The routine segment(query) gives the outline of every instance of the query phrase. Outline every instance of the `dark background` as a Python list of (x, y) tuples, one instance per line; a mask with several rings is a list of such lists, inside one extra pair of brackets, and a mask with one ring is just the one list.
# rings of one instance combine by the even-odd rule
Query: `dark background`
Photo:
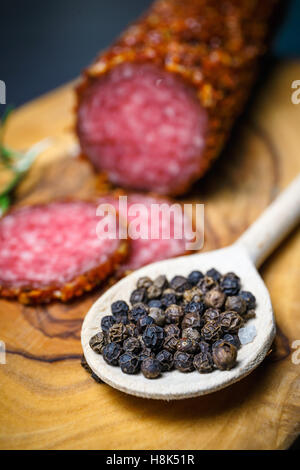
[[(1, 0), (0, 17), (0, 79), (5, 81), (7, 89), (7, 102), (16, 106), (21, 104), (76, 77), (85, 66), (89, 63), (101, 49), (109, 45), (112, 40), (120, 33), (125, 26), (139, 15), (150, 4), (152, 0), (8, 0)], [(295, 57), (300, 56), (300, 39), (299, 30), (300, 8), (300, 0), (291, 0), (290, 8), (285, 21), (273, 45), (273, 55), (281, 57)], [(0, 114), (4, 108), (0, 105)]]
[[(7, 91), (7, 103), (17, 106), (42, 94), (78, 76), (80, 72), (96, 55), (103, 48), (109, 45), (114, 38), (152, 2), (152, 0), (42, 0), (1, 0), (0, 17), (0, 80), (5, 80)], [(291, 58), (300, 57), (300, 36), (299, 31), (300, 9), (300, 0), (291, 0), (289, 9), (283, 24), (273, 44), (272, 54), (279, 58)], [(291, 448), (300, 449), (300, 438)], [(5, 107), (0, 104), (0, 115)]]

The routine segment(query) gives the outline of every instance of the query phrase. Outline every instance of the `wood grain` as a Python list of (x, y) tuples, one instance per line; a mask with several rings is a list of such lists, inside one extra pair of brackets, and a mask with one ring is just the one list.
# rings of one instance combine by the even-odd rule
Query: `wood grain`
[[(239, 383), (207, 396), (170, 403), (147, 400), (126, 395), (103, 384), (96, 384), (80, 366), (81, 347), (79, 338), (82, 320), (88, 309), (101, 292), (101, 288), (79, 300), (64, 305), (57, 303), (40, 307), (23, 307), (12, 301), (0, 300), (0, 339), (6, 343), (6, 365), (0, 365), (0, 448), (5, 449), (254, 449), (280, 449), (288, 447), (300, 432), (300, 366), (292, 362), (292, 342), (300, 338), (299, 266), (300, 256), (300, 231), (296, 230), (263, 266), (261, 272), (270, 291), (279, 331), (272, 352), (259, 368)], [(205, 250), (225, 246), (233, 242), (300, 170), (299, 141), (300, 106), (291, 104), (291, 82), (300, 76), (300, 63), (281, 63), (273, 68), (246, 116), (242, 120), (226, 150), (206, 177), (197, 183), (185, 200), (205, 203)], [(54, 137), (54, 147), (42, 155), (16, 194), (16, 204), (46, 201), (66, 196), (87, 197), (101, 193), (108, 185), (103, 177), (95, 175), (88, 163), (74, 156), (73, 117), (73, 97), (72, 86), (67, 86), (35, 101), (18, 110), (10, 123), (7, 135), (7, 144), (22, 149), (47, 136)]]

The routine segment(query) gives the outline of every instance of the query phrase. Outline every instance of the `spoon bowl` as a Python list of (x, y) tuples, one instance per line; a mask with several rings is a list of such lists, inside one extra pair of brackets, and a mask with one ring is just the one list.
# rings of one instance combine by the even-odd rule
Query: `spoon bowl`
[[(264, 358), (269, 349), (275, 334), (275, 325), (270, 298), (266, 287), (254, 266), (240, 247), (233, 246), (211, 252), (181, 257), (154, 263), (136, 271), (113, 286), (96, 301), (85, 318), (82, 330), (82, 344), (85, 357), (91, 368), (98, 377), (113, 387), (130, 394), (142, 397), (166, 400), (188, 398), (206, 394), (227, 386), (239, 380), (251, 372)], [(103, 316), (110, 314), (110, 306), (112, 302), (121, 299), (129, 303), (130, 292), (136, 288), (136, 283), (139, 277), (146, 276), (154, 278), (161, 274), (165, 274), (169, 279), (177, 274), (188, 275), (190, 271), (197, 270), (205, 271), (214, 266), (222, 273), (233, 271), (241, 278), (243, 289), (255, 293), (257, 300), (256, 318), (247, 321), (255, 326), (257, 332), (256, 336), (252, 342), (241, 347), (238, 353), (237, 365), (229, 371), (216, 370), (208, 374), (201, 374), (197, 371), (185, 374), (176, 370), (163, 374), (158, 380), (148, 380), (141, 373), (137, 375), (127, 375), (122, 373), (119, 368), (108, 365), (101, 355), (97, 354), (90, 348), (89, 343), (90, 338), (99, 331), (100, 323)]]
[[(130, 274), (110, 288), (96, 301), (87, 314), (84, 320), (82, 330), (82, 345), (84, 354), (88, 364), (95, 374), (106, 383), (117, 389), (135, 396), (156, 399), (171, 400), (195, 397), (217, 391), (238, 381), (255, 369), (262, 361), (269, 350), (275, 335), (275, 324), (270, 296), (266, 287), (256, 268), (291, 230), (300, 219), (300, 179), (299, 176), (263, 214), (233, 245), (219, 250), (165, 260), (148, 265)], [(247, 325), (254, 325), (256, 329), (256, 335), (251, 343), (243, 345), (238, 352), (237, 363), (233, 369), (226, 371), (216, 370), (208, 374), (200, 374), (197, 370), (186, 374), (176, 370), (162, 374), (160, 378), (153, 380), (146, 379), (141, 373), (134, 375), (123, 374), (119, 367), (112, 367), (105, 362), (102, 356), (94, 352), (89, 345), (89, 339), (100, 330), (101, 317), (111, 314), (110, 305), (117, 300), (124, 300), (129, 303), (130, 294), (136, 287), (137, 280), (141, 277), (147, 276), (153, 279), (161, 274), (165, 274), (169, 280), (176, 275), (187, 276), (191, 271), (196, 270), (206, 271), (213, 267), (223, 274), (233, 271), (240, 277), (243, 290), (251, 291), (255, 295), (257, 302), (256, 317), (248, 321)]]

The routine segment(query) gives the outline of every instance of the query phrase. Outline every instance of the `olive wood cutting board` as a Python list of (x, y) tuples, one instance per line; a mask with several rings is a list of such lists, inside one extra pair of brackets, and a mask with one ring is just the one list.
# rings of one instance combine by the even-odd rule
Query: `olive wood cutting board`
[[(80, 365), (81, 350), (80, 333), (83, 317), (103, 288), (67, 304), (56, 303), (37, 307), (23, 306), (13, 301), (0, 300), (0, 339), (6, 344), (6, 364), (0, 364), (0, 448), (5, 449), (279, 449), (288, 448), (300, 432), (300, 362), (300, 349), (297, 355), (294, 342), (300, 339), (300, 303), (299, 299), (300, 259), (300, 232), (298, 228), (280, 247), (262, 267), (261, 272), (271, 295), (278, 328), (272, 351), (261, 365), (245, 379), (221, 391), (202, 397), (173, 402), (142, 399), (122, 393), (104, 384), (96, 384)], [(231, 244), (259, 215), (278, 194), (300, 171), (300, 106), (291, 103), (291, 82), (300, 78), (300, 63), (287, 62), (274, 65), (258, 91), (246, 114), (241, 120), (227, 148), (211, 170), (182, 201), (205, 203), (205, 251)], [(50, 136), (54, 145), (40, 156), (16, 192), (16, 204), (43, 202), (65, 197), (88, 197), (97, 195), (109, 188), (103, 176), (96, 176), (87, 161), (76, 157), (76, 143), (73, 132), (74, 106), (73, 83), (34, 101), (17, 110), (9, 123), (6, 138), (7, 144), (19, 149), (26, 149), (35, 142)]]

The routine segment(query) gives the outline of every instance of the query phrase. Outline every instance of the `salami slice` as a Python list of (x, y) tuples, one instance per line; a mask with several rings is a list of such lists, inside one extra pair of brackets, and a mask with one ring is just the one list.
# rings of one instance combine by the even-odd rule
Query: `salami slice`
[(96, 214), (96, 203), (78, 201), (76, 202), (55, 202), (45, 205), (23, 207), (12, 212), (0, 220), (0, 295), (7, 297), (14, 297), (23, 303), (47, 302), (54, 298), (64, 301), (90, 290), (114, 271), (127, 254), (127, 245), (126, 240), (110, 239), (108, 234), (96, 232), (99, 220)]
[(129, 231), (127, 235), (130, 237), (136, 237), (130, 239), (130, 244), (129, 255), (126, 261), (119, 268), (118, 273), (121, 274), (129, 270), (135, 270), (147, 264), (161, 260), (182, 255), (188, 253), (188, 243), (195, 239), (195, 235), (192, 225), (192, 221), (183, 211), (181, 205), (177, 202), (165, 198), (140, 194), (136, 193), (132, 193), (127, 198), (126, 202), (123, 203), (117, 195), (113, 196), (109, 195), (101, 198), (98, 202), (99, 204), (111, 204), (119, 214), (124, 224), (127, 224)]
[(112, 182), (122, 186), (153, 191), (163, 194), (179, 194), (187, 190), (193, 182), (204, 174), (225, 143), (235, 120), (241, 111), (257, 72), (258, 60), (265, 51), (268, 41), (269, 21), (277, 0), (158, 0), (142, 18), (127, 29), (124, 34), (87, 69), (78, 90), (78, 110), (77, 129), (83, 153), (87, 155), (97, 169), (105, 171)]

